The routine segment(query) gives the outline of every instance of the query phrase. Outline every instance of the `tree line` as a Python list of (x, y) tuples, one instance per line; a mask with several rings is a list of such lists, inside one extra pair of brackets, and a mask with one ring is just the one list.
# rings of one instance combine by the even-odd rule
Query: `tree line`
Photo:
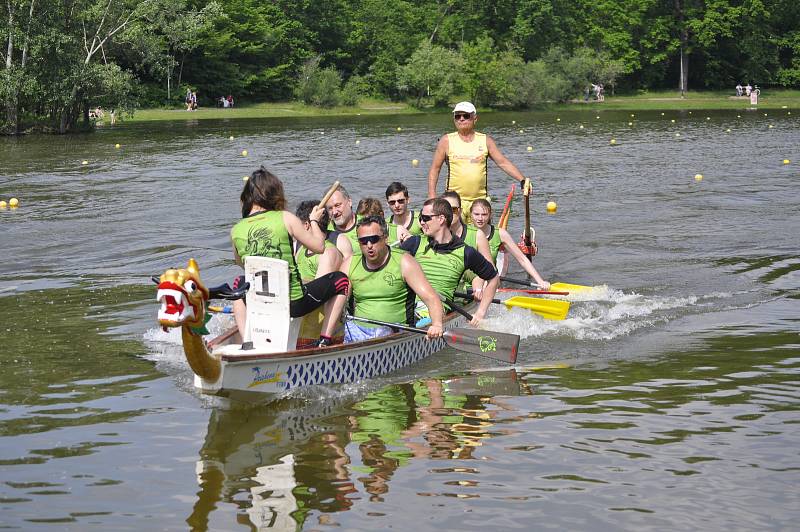
[(222, 95), (234, 94), (238, 102), (301, 100), (316, 105), (352, 104), (365, 95), (407, 101), (416, 106), (440, 105), (461, 94), (485, 106), (529, 107), (543, 101), (562, 101), (579, 96), (590, 81), (626, 90), (674, 87), (678, 90), (729, 88), (740, 82), (789, 87), (800, 85), (800, 1), (783, 0), (383, 0), (4, 0), (0, 12), (1, 59), (0, 94), (5, 110), (0, 121), (4, 132), (18, 133), (33, 123), (62, 133), (90, 126), (90, 109), (96, 105), (123, 112), (136, 106), (174, 105), (182, 101), (186, 88), (195, 88), (203, 105)]

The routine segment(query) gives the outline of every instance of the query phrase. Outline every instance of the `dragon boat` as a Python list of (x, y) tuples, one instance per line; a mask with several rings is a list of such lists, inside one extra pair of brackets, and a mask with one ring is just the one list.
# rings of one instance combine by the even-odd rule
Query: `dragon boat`
[[(319, 327), (319, 316), (313, 313), (303, 318), (289, 319), (289, 271), (286, 261), (264, 257), (246, 257), (245, 262), (245, 280), (247, 288), (244, 295), (248, 307), (244, 338), (235, 326), (207, 342), (202, 336), (209, 334), (205, 327), (211, 316), (208, 309), (210, 297), (220, 297), (220, 292), (208, 289), (201, 280), (199, 265), (192, 258), (185, 269), (168, 269), (158, 280), (157, 299), (161, 305), (158, 314), (158, 322), (165, 330), (177, 327), (181, 329), (183, 348), (188, 363), (194, 374), (194, 386), (203, 393), (228, 396), (240, 392), (256, 392), (262, 394), (279, 395), (297, 387), (337, 383), (349, 383), (389, 373), (417, 362), (446, 347), (444, 339), (429, 340), (422, 334), (400, 331), (384, 337), (352, 343), (310, 348), (298, 348), (302, 343), (301, 329)], [(445, 330), (464, 325), (464, 317), (452, 312), (445, 317)]]

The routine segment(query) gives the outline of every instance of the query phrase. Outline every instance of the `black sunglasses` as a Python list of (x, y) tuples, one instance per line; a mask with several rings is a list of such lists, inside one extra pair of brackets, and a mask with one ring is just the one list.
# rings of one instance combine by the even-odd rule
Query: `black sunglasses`
[(382, 236), (380, 235), (368, 235), (370, 236), (358, 237), (358, 241), (360, 245), (376, 244), (381, 240)]
[(403, 198), (395, 200), (387, 200), (387, 202), (389, 205), (393, 205), (397, 204), (401, 205), (405, 204), (407, 200)]
[(461, 119), (468, 120), (472, 118), (472, 114), (456, 113), (458, 114), (454, 114), (454, 120), (459, 120)]
[(428, 215), (420, 213), (418, 218), (421, 224), (422, 223), (427, 223), (434, 217), (439, 215), (435, 214)]

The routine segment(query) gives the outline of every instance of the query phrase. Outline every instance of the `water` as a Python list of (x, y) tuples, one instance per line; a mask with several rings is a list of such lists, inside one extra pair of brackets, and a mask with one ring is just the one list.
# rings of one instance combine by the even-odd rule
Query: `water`
[[(426, 172), (438, 136), (450, 127), (448, 116), (206, 121), (122, 125), (86, 136), (0, 139), (0, 200), (18, 196), (22, 207), (0, 213), (0, 526), (16, 529), (308, 530), (447, 529), (790, 529), (798, 519), (800, 359), (798, 330), (800, 198), (797, 193), (800, 129), (789, 111), (625, 113), (495, 114), (480, 117), (479, 124), (534, 183), (533, 218), (541, 250), (535, 265), (547, 279), (599, 286), (585, 295), (574, 294), (566, 321), (544, 321), (526, 311), (493, 308), (485, 326), (524, 337), (516, 368), (448, 350), (398, 374), (351, 385), (310, 388), (271, 403), (246, 404), (201, 396), (194, 391), (175, 333), (165, 334), (155, 327), (154, 287), (148, 278), (195, 256), (209, 285), (235, 275), (227, 233), (237, 218), (242, 177), (263, 162), (284, 180), (291, 203), (320, 195), (337, 178), (357, 197), (381, 194), (392, 179), (407, 183), (417, 204), (425, 194)], [(511, 181), (491, 167), (491, 187), (498, 206)], [(517, 202), (511, 232), (521, 231), (521, 208)], [(558, 214), (545, 214), (547, 200), (558, 201)]]

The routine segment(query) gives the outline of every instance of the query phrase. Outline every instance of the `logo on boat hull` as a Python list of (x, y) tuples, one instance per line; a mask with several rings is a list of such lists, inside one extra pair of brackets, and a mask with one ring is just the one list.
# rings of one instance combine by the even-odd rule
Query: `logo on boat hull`
[(247, 387), (250, 388), (264, 384), (282, 382), (281, 379), (282, 375), (280, 372), (264, 371), (259, 367), (250, 368), (254, 373), (252, 381)]
[(480, 350), (485, 353), (486, 352), (495, 352), (497, 349), (497, 339), (493, 337), (489, 336), (479, 336), (478, 339)]

